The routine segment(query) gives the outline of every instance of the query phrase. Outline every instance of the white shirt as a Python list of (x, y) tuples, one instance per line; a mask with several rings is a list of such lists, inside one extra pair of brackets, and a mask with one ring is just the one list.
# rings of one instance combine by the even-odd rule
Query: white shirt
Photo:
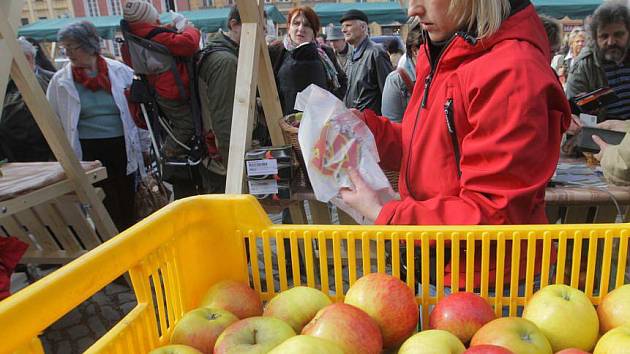
[[(135, 124), (131, 116), (125, 95), (124, 90), (131, 85), (133, 78), (133, 70), (124, 64), (117, 61), (105, 58), (108, 66), (108, 74), (111, 84), (111, 92), (115, 103), (120, 112), (123, 126), (127, 158), (127, 174), (133, 173), (139, 169), (141, 174), (146, 175), (142, 153), (148, 149), (147, 139), (141, 139), (142, 134)], [(68, 63), (52, 77), (47, 92), (47, 98), (60, 121), (72, 148), (78, 159), (82, 161), (82, 152), (77, 128), (81, 109), (79, 95), (72, 74), (71, 64)]]

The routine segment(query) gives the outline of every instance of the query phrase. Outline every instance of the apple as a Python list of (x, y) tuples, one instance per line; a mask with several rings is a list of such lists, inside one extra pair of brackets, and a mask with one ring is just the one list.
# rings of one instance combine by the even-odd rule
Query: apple
[(593, 348), (597, 340), (599, 331), (599, 322), (596, 311), (591, 301), (582, 291), (563, 284), (553, 284), (545, 287), (534, 294), (525, 306), (522, 317), (532, 321), (548, 339), (554, 352), (569, 348), (577, 348), (582, 350), (589, 351)]
[(204, 354), (196, 349), (186, 345), (182, 345), (172, 344), (158, 348), (157, 348), (149, 352), (149, 354)]
[(413, 290), (399, 279), (389, 275), (377, 273), (373, 273), (364, 276), (356, 281), (347, 292), (344, 302), (357, 307), (364, 311), (374, 319), (381, 331), (383, 338), (383, 344), (385, 348), (397, 347), (417, 329), (419, 311)]
[(302, 334), (308, 335), (325, 339), (335, 343), (347, 354), (368, 354), (373, 353), (377, 354), (381, 352), (383, 345), (382, 336), (379, 327), (370, 316), (358, 308), (344, 303), (335, 303), (324, 308), (318, 312), (311, 322), (304, 327)]
[(184, 344), (193, 347), (206, 354), (212, 353), (216, 341), (222, 331), (230, 325), (239, 320), (236, 316), (227, 311), (219, 309), (203, 308), (199, 308), (188, 312), (176, 323), (170, 339), (170, 344)]
[(445, 297), (438, 302), (430, 315), (429, 322), (430, 328), (445, 330), (455, 335), (464, 343), (468, 343), (476, 331), (488, 322), (496, 318), (494, 311), (487, 301), (478, 295), (468, 292), (458, 292)]
[(591, 353), (575, 348), (567, 348), (569, 349), (564, 349), (554, 354), (589, 354)]
[(261, 299), (258, 293), (252, 289), (245, 283), (232, 280), (226, 280), (213, 285), (206, 293), (201, 302), (200, 307), (206, 307), (223, 309), (229, 311), (240, 319), (256, 316), (261, 316), (263, 311), (263, 307)]
[(278, 346), (271, 350), (268, 354), (344, 354), (343, 350), (338, 345), (331, 341), (322, 338), (304, 335), (297, 335), (286, 340)]
[(462, 354), (466, 349), (462, 342), (454, 335), (447, 331), (434, 329), (420, 332), (405, 340), (398, 352), (398, 354), (430, 354), (434, 353), (447, 354)]
[(318, 311), (332, 303), (329, 297), (321, 291), (313, 288), (299, 286), (284, 291), (275, 296), (266, 306), (262, 316), (272, 316), (280, 319), (286, 322), (294, 329), (296, 333), (300, 333), (305, 325), (313, 319)]
[(489, 344), (503, 347), (515, 353), (522, 354), (549, 354), (553, 353), (550, 343), (541, 331), (537, 328), (535, 324), (528, 320), (523, 318), (513, 317), (507, 317), (503, 318), (499, 318), (489, 322), (476, 332), (471, 340), (470, 347), (485, 344)]
[(624, 325), (613, 329), (604, 334), (599, 340), (592, 354), (630, 354), (630, 325)]
[(600, 323), (600, 333), (605, 333), (614, 328), (626, 324), (630, 324), (630, 284), (626, 284), (616, 289), (604, 296), (597, 308), (597, 311)]
[(495, 345), (487, 345), (483, 344), (479, 345), (473, 346), (466, 350), (463, 354), (514, 354), (513, 352), (503, 347)]
[(224, 354), (228, 353), (232, 354), (245, 353), (251, 354), (266, 353), (283, 342), (287, 339), (296, 335), (293, 329), (283, 321), (274, 317), (251, 317), (246, 319), (240, 320), (227, 327), (219, 337), (214, 348), (214, 354)]

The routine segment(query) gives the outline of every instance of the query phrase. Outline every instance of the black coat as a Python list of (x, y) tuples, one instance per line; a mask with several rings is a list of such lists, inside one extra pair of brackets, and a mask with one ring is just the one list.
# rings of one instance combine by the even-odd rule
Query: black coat
[(335, 90), (332, 82), (328, 81), (324, 65), (321, 60), (315, 44), (313, 43), (301, 46), (290, 52), (285, 49), (282, 42), (276, 42), (269, 46), (269, 50), (282, 109), (284, 115), (290, 114), (296, 112), (294, 109), (295, 100), (297, 93), (303, 90), (311, 84), (315, 84), (327, 90), (336, 95), (339, 99), (343, 99), (347, 88), (347, 79), (343, 70), (339, 65), (332, 49), (326, 46), (322, 46), (325, 52), (335, 66), (338, 74), (337, 78), (341, 87)]

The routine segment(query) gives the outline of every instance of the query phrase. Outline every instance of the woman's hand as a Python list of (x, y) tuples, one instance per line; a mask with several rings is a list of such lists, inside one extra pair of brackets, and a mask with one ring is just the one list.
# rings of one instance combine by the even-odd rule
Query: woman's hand
[(376, 220), (383, 206), (383, 204), (378, 196), (377, 192), (367, 185), (361, 176), (354, 170), (349, 170), (348, 173), (352, 182), (354, 185), (354, 189), (347, 188), (343, 188), (340, 192), (342, 200), (348, 205), (358, 211), (367, 218), (373, 221)]
[(627, 128), (628, 124), (626, 121), (618, 120), (609, 120), (596, 124), (598, 128), (616, 131), (623, 132), (627, 132)]
[(577, 135), (577, 134), (582, 127), (582, 124), (578, 116), (574, 114), (572, 114), (569, 128), (567, 130), (567, 134), (573, 135)]

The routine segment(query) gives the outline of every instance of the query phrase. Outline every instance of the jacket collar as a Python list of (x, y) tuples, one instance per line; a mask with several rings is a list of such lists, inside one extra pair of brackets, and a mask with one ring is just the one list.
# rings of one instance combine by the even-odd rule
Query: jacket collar
[(372, 46), (372, 42), (369, 38), (369, 36), (365, 36), (367, 37), (355, 48), (354, 49), (352, 53), (352, 61), (356, 61), (360, 59), (367, 48)]

